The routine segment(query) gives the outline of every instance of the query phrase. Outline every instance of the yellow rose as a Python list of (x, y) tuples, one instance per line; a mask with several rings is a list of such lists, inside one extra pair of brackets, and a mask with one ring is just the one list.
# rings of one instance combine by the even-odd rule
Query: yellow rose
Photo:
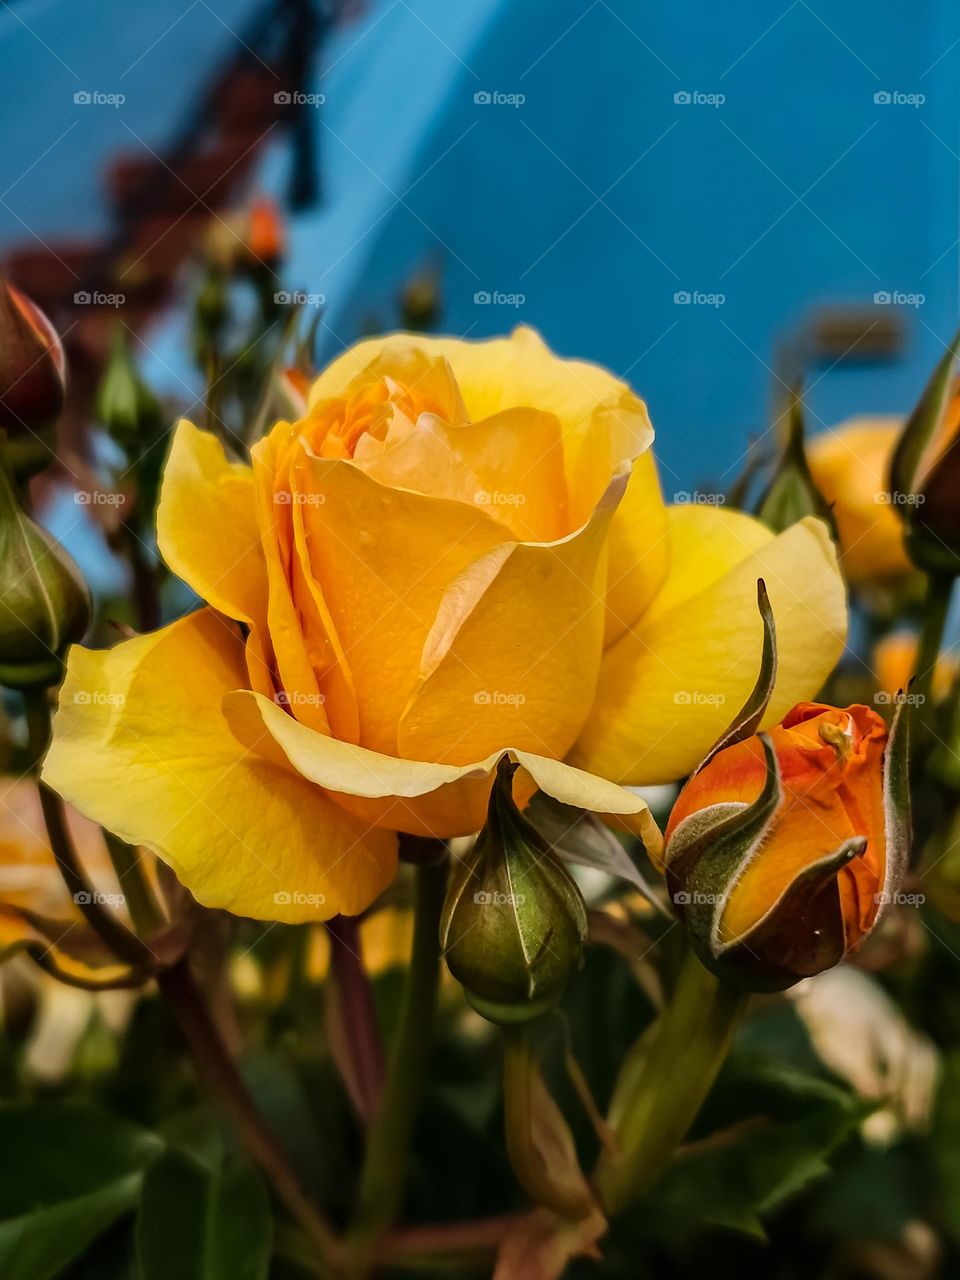
[[(210, 606), (161, 630), (102, 652), (72, 649), (44, 777), (83, 810), (126, 838), (157, 850), (201, 902), (257, 917), (293, 921), (362, 911), (395, 874), (398, 831), (445, 837), (480, 827), (496, 762), (506, 750), (520, 763), (520, 799), (538, 787), (564, 802), (621, 817), (655, 846), (659, 836), (638, 796), (562, 762), (566, 756), (631, 782), (678, 776), (698, 760), (753, 684), (760, 647), (755, 578), (766, 577), (781, 631), (780, 710), (818, 687), (837, 657), (844, 627), (843, 590), (823, 527), (809, 521), (776, 538), (746, 515), (664, 508), (650, 448), (652, 432), (645, 406), (625, 385), (595, 365), (557, 359), (529, 329), (480, 344), (400, 335), (359, 344), (335, 361), (315, 382), (302, 420), (279, 424), (252, 449), (252, 465), (228, 462), (215, 438), (181, 422), (166, 467), (158, 519), (159, 546), (167, 562)], [(675, 690), (720, 688), (729, 705), (675, 705)]]
[(809, 440), (807, 447), (808, 462), (814, 481), (828, 503), (832, 504), (841, 543), (841, 566), (848, 581), (855, 584), (898, 577), (912, 570), (904, 548), (902, 523), (894, 507), (888, 500), (889, 472), (894, 448), (902, 428), (901, 419), (892, 417), (859, 417), (848, 420), (835, 429), (818, 435)]

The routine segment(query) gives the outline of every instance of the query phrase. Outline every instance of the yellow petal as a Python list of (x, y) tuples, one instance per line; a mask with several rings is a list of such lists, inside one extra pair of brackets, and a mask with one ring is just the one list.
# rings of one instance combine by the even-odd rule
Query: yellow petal
[(399, 753), (407, 758), (461, 764), (493, 750), (506, 741), (545, 756), (563, 757), (574, 742), (591, 707), (602, 651), (607, 540), (610, 523), (628, 481), (623, 473), (612, 482), (589, 522), (576, 533), (554, 544), (516, 544), (508, 551), (500, 546), (449, 588), (423, 652), (422, 683), (403, 714), (398, 739)]
[(564, 803), (603, 814), (634, 815), (655, 853), (661, 839), (644, 801), (634, 793), (558, 761), (504, 746), (479, 761), (458, 766), (397, 758), (338, 741), (303, 726), (262, 695), (247, 691), (231, 694), (224, 702), (224, 710), (240, 741), (250, 746), (262, 740), (264, 727), (297, 771), (336, 797), (341, 804), (367, 821), (417, 834), (444, 838), (476, 832), (484, 822), (488, 795), (498, 761), (506, 750), (519, 763), (524, 774), (518, 792), (527, 796), (537, 787)]
[(72, 648), (51, 744), (44, 766), (44, 779), (81, 811), (129, 841), (154, 850), (203, 904), (262, 919), (296, 922), (363, 910), (391, 880), (396, 864), (396, 837), (357, 822), (318, 788), (274, 758), (246, 750), (229, 729), (222, 710), (223, 695), (246, 684), (242, 642), (211, 610), (202, 610), (155, 633), (128, 641), (106, 652)]
[[(509, 337), (477, 342), (399, 333), (361, 342), (333, 362), (312, 386), (310, 403), (341, 393), (348, 383), (370, 365), (404, 358), (403, 353), (411, 347), (446, 360), (454, 374), (471, 420), (476, 422), (521, 406), (556, 416), (561, 428), (568, 508), (567, 529), (585, 524), (620, 464), (640, 457), (651, 447), (653, 432), (645, 404), (610, 372), (589, 362), (561, 359), (530, 328), (520, 327)], [(608, 639), (616, 636), (639, 615), (665, 576), (668, 550), (664, 537), (664, 509), (652, 456), (636, 467), (636, 475), (611, 527), (611, 590)]]
[(609, 537), (607, 604), (605, 643), (608, 647), (644, 612), (663, 585), (668, 571), (670, 552), (668, 509), (663, 502), (653, 453), (648, 452), (636, 459), (626, 492), (612, 522)]
[(204, 600), (228, 616), (251, 627), (246, 656), (252, 682), (260, 691), (270, 693), (270, 644), (267, 632), (267, 575), (257, 522), (252, 470), (248, 465), (227, 460), (222, 444), (212, 435), (181, 419), (177, 426), (163, 475), (157, 518), (158, 546), (169, 567)]
[(164, 471), (157, 517), (158, 548), (171, 569), (203, 599), (228, 616), (251, 625), (264, 619), (266, 607), (266, 574), (256, 517), (252, 469), (246, 464), (228, 461), (219, 440), (184, 420), (177, 425)]
[(759, 670), (762, 628), (756, 605), (756, 579), (765, 579), (777, 625), (779, 674), (765, 723), (776, 723), (794, 703), (814, 696), (842, 653), (846, 627), (845, 595), (832, 543), (823, 524), (809, 517), (776, 537), (740, 513), (697, 507), (671, 510), (671, 534), (677, 550), (661, 599), (604, 655), (595, 705), (571, 759), (582, 767), (638, 786), (673, 781), (691, 772), (747, 698)]
[[(282, 422), (252, 449), (255, 509), (260, 528), (268, 582), (267, 623), (280, 687), (300, 718), (322, 732), (330, 729), (325, 707), (326, 692), (321, 686), (319, 667), (326, 671), (339, 661), (340, 643), (324, 631), (318, 616), (318, 606), (302, 576), (295, 546), (295, 522), (285, 460), (295, 429)], [(301, 619), (307, 614), (314, 620), (312, 653), (308, 648)], [(345, 695), (351, 686), (349, 676), (337, 680), (338, 691)], [(353, 719), (349, 706), (340, 713), (349, 722)], [(301, 597), (299, 604), (294, 594), (299, 588)]]
[(303, 513), (309, 568), (319, 587), (352, 672), (358, 702), (360, 743), (390, 753), (397, 749), (397, 722), (419, 679), (421, 653), (446, 590), (469, 565), (509, 537), (507, 529), (474, 508), (380, 485), (349, 461), (315, 458), (301, 448), (289, 471), (297, 509)]

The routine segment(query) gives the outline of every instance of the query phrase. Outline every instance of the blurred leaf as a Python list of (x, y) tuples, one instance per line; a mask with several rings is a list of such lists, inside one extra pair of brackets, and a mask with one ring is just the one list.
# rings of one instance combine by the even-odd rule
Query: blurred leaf
[(183, 1153), (170, 1151), (157, 1160), (145, 1177), (137, 1223), (137, 1244), (142, 1280), (252, 1280), (266, 1280), (272, 1246), (272, 1217), (268, 1195), (258, 1174), (247, 1165), (235, 1162), (225, 1164), (214, 1174)]
[(77, 1104), (49, 1102), (0, 1107), (0, 1148), (5, 1154), (0, 1166), (0, 1274), (6, 1280), (48, 1280), (59, 1273), (138, 1200), (143, 1170), (162, 1148), (159, 1138), (109, 1113)]
[(710, 1103), (710, 1111), (726, 1111), (725, 1123), (705, 1138), (691, 1144), (667, 1171), (648, 1208), (655, 1218), (679, 1223), (686, 1232), (696, 1223), (712, 1224), (759, 1236), (764, 1235), (761, 1217), (829, 1171), (828, 1156), (860, 1123), (871, 1108), (844, 1089), (778, 1064), (740, 1061), (731, 1063)]

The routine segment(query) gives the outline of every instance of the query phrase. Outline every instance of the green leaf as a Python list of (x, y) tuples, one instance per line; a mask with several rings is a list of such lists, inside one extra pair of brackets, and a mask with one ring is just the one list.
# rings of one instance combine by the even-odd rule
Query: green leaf
[(764, 580), (760, 577), (757, 581), (757, 603), (763, 626), (763, 637), (760, 669), (753, 690), (728, 727), (694, 771), (698, 774), (721, 750), (745, 740), (756, 732), (769, 704), (776, 683), (778, 666), (777, 643), (775, 621)]
[(137, 1246), (142, 1280), (266, 1280), (272, 1247), (272, 1219), (269, 1199), (259, 1175), (247, 1165), (230, 1161), (212, 1173), (182, 1152), (168, 1152), (155, 1163), (144, 1180), (137, 1225)]
[(156, 1137), (111, 1114), (77, 1104), (49, 1102), (0, 1107), (0, 1148), (6, 1156), (0, 1164), (0, 1274), (6, 1280), (51, 1280), (123, 1214), (134, 1208), (139, 1194), (143, 1169), (158, 1155), (161, 1145)]
[(710, 1112), (724, 1116), (719, 1129), (681, 1151), (654, 1194), (651, 1212), (667, 1221), (685, 1223), (687, 1231), (696, 1223), (717, 1225), (751, 1235), (763, 1235), (762, 1217), (830, 1171), (828, 1156), (854, 1131), (871, 1107), (838, 1086), (784, 1066), (736, 1060), (728, 1066), (709, 1105)]

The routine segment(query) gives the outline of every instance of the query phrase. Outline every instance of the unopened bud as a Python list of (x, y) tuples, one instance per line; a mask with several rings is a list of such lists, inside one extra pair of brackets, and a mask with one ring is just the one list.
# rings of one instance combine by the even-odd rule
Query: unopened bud
[(0, 684), (16, 689), (53, 684), (59, 679), (62, 659), (68, 646), (81, 639), (90, 621), (90, 596), (77, 567), (63, 547), (29, 517), (17, 499), (9, 474), (0, 466)]
[(665, 862), (670, 896), (700, 959), (723, 980), (753, 990), (779, 990), (830, 967), (861, 944), (895, 896), (906, 865), (909, 840), (906, 777), (906, 747), (901, 700), (890, 732), (876, 712), (860, 705), (842, 709), (801, 703), (775, 728), (719, 750), (692, 778), (679, 796), (668, 824)]
[(960, 488), (960, 380), (955, 373), (960, 337), (959, 330), (936, 368), (901, 433), (891, 464), (890, 493), (904, 524), (906, 550), (914, 564), (928, 572), (960, 576), (960, 502), (956, 499)]
[(517, 767), (502, 759), (492, 788), (486, 824), (475, 845), (457, 869), (449, 887), (441, 923), (441, 942), (450, 970), (464, 988), (468, 1000), (476, 1010), (491, 1021), (508, 1024), (531, 1020), (551, 1008), (560, 998), (570, 974), (579, 964), (587, 931), (586, 909), (578, 888), (537, 830), (520, 814), (512, 795), (512, 777)]
[(816, 486), (807, 461), (804, 439), (803, 404), (799, 389), (793, 389), (790, 393), (788, 412), (788, 434), (781, 457), (771, 481), (757, 508), (757, 516), (777, 534), (807, 516), (816, 516), (825, 522), (835, 539), (836, 527), (830, 507)]
[(6, 435), (5, 455), (8, 465), (21, 479), (40, 470), (52, 459), (51, 441), (53, 428), (64, 407), (66, 390), (66, 364), (62, 344), (56, 330), (42, 311), (18, 289), (0, 280), (0, 427)]
[(135, 446), (141, 449), (147, 447), (151, 439), (157, 436), (163, 425), (163, 417), (160, 404), (140, 375), (132, 356), (122, 328), (118, 327), (115, 333), (112, 352), (97, 393), (97, 415), (114, 439), (126, 447)]

